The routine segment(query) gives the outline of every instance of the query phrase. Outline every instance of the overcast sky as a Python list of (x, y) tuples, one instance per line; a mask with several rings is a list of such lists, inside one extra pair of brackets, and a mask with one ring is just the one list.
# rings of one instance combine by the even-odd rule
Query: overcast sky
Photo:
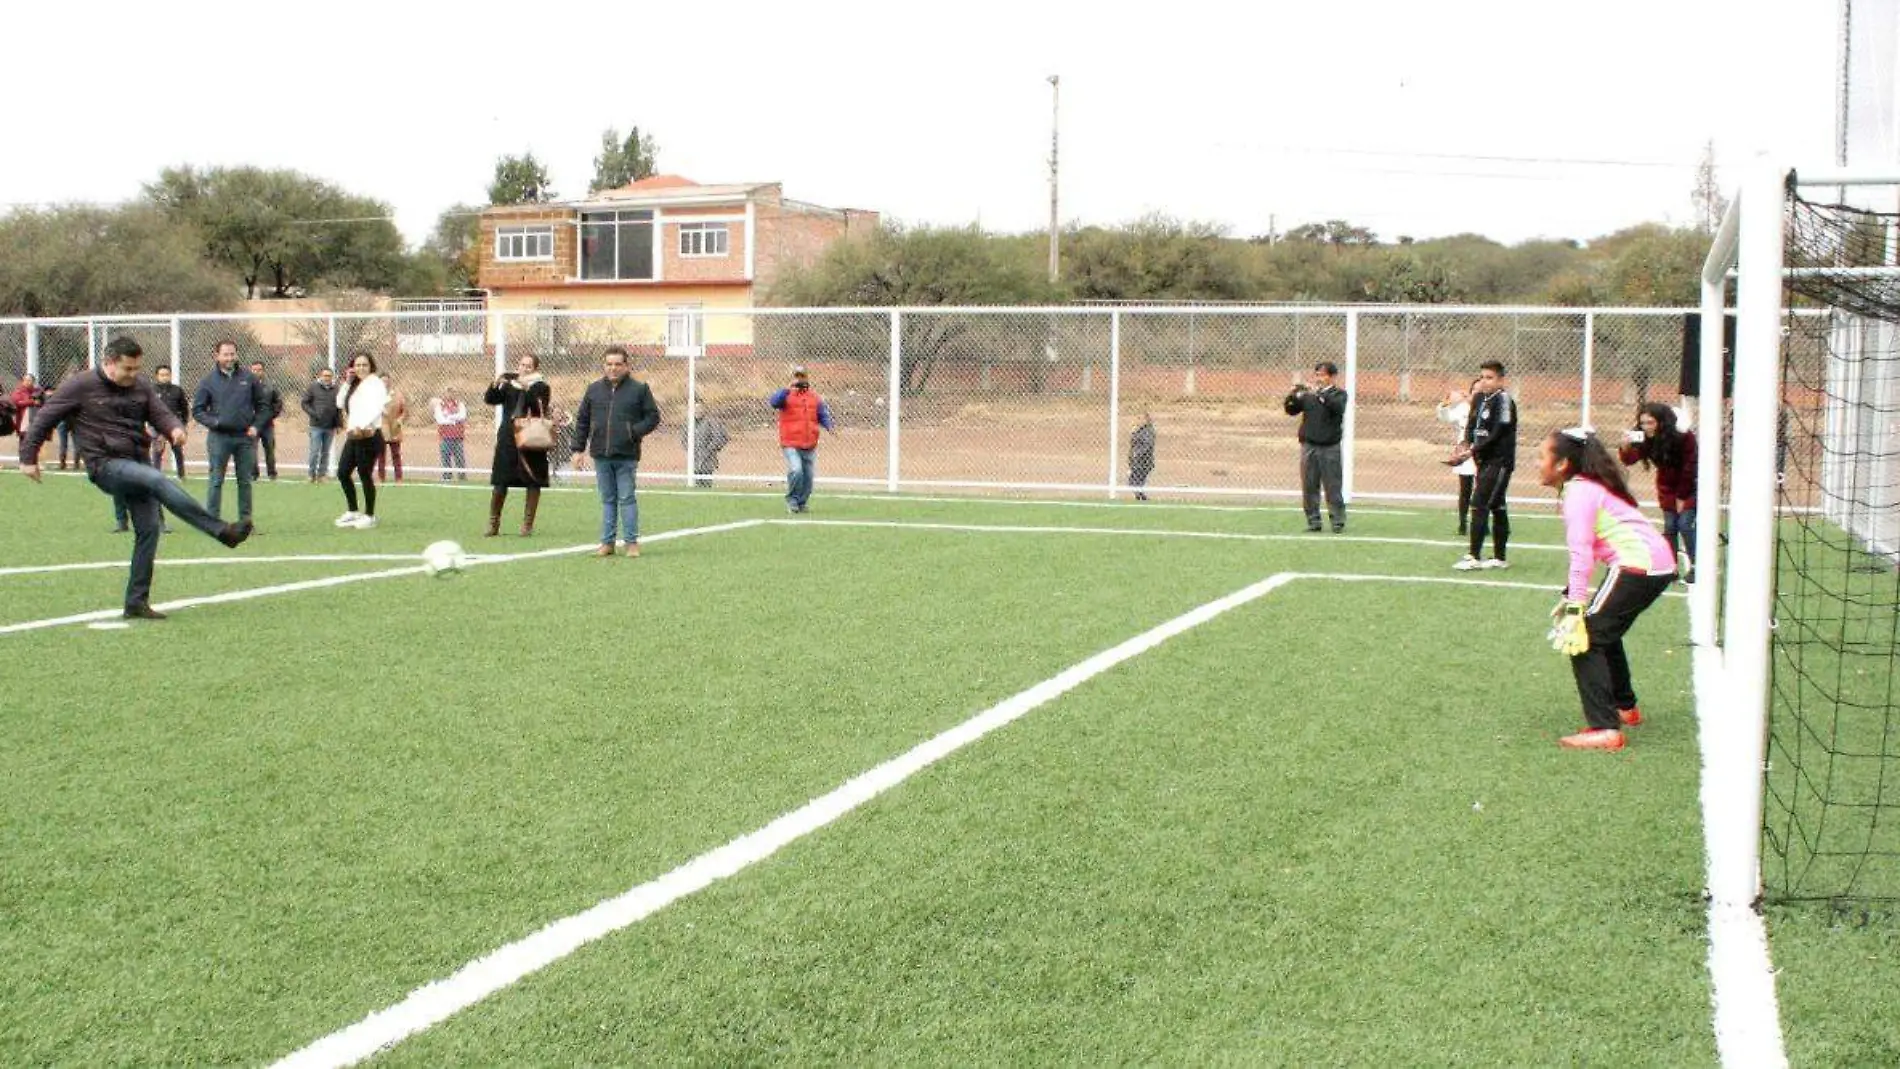
[(211, 0), (175, 5), (109, 2), (15, 4), (0, 79), (7, 114), (0, 205), (124, 201), (168, 164), (292, 167), (390, 204), (404, 233), (418, 241), (452, 202), (482, 200), (497, 156), (533, 150), (564, 197), (585, 192), (602, 129), (637, 124), (659, 140), (661, 170), (703, 182), (780, 181), (790, 198), (877, 210), (902, 221), (1031, 231), (1047, 225), (1052, 73), (1060, 76), (1061, 216), (1065, 223), (1118, 224), (1151, 212), (1220, 224), (1239, 237), (1340, 217), (1390, 238), (1476, 231), (1510, 243), (1538, 236), (1587, 238), (1644, 220), (1689, 222), (1691, 181), (1705, 141), (1713, 140), (1724, 185), (1759, 151), (1825, 164), (1833, 154), (1837, 5), (1829, 0), (1607, 0), (1562, 4), (1523, 0), (1330, 0), (1131, 4), (972, 0), (951, 4), (800, 0), (682, 4), (543, 2), (499, 5), (340, 1), (309, 5)]

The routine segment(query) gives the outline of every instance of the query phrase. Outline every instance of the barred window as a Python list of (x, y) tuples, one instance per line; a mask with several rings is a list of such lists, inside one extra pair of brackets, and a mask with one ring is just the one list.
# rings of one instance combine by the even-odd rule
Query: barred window
[(728, 255), (729, 249), (728, 227), (724, 224), (699, 224), (681, 224), (679, 236), (679, 255), (690, 257), (715, 257)]
[(495, 257), (496, 261), (548, 261), (554, 258), (554, 241), (553, 228), (549, 226), (499, 227), (496, 232)]

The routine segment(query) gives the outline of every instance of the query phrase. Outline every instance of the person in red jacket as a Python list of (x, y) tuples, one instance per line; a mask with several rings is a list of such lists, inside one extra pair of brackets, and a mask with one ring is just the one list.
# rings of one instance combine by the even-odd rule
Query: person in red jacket
[(14, 417), (17, 433), (23, 437), (28, 429), (34, 409), (43, 404), (45, 393), (38, 385), (34, 375), (28, 374), (22, 376), (11, 395), (11, 402), (15, 411)]
[(828, 407), (822, 397), (812, 388), (806, 367), (793, 367), (791, 385), (772, 394), (768, 403), (779, 412), (779, 440), (786, 460), (788, 489), (785, 497), (788, 513), (806, 512), (815, 477), (815, 455), (821, 428), (829, 433), (833, 428)]
[(1679, 430), (1676, 411), (1666, 403), (1650, 402), (1639, 407), (1636, 427), (1626, 433), (1627, 442), (1619, 448), (1619, 458), (1626, 465), (1641, 465), (1655, 468), (1657, 498), (1665, 520), (1664, 533), (1685, 581), (1692, 580), (1697, 514), (1697, 444), (1693, 432)]

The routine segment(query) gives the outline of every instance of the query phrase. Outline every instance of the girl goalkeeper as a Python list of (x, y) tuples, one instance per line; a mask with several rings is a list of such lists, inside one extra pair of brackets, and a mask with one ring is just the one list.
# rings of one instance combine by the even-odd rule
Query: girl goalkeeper
[[(1586, 719), (1584, 730), (1560, 739), (1560, 745), (1574, 749), (1620, 750), (1626, 744), (1622, 727), (1642, 722), (1622, 639), (1639, 615), (1658, 599), (1676, 578), (1674, 557), (1664, 539), (1638, 511), (1620, 464), (1592, 432), (1580, 428), (1553, 432), (1542, 444), (1538, 458), (1541, 483), (1559, 489), (1569, 555), (1569, 573), (1563, 601), (1553, 612), (1552, 647), (1569, 655)], [(1605, 562), (1609, 571), (1593, 598), (1588, 598), (1588, 584), (1595, 560)]]

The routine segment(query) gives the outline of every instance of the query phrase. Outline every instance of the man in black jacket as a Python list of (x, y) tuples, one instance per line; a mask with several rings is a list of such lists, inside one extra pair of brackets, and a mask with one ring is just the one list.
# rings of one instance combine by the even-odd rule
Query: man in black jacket
[(1346, 524), (1341, 448), (1348, 395), (1334, 384), (1338, 369), (1332, 362), (1321, 362), (1314, 365), (1311, 383), (1297, 382), (1282, 404), (1287, 416), (1302, 416), (1300, 430), (1303, 505), (1309, 532), (1322, 530), (1319, 507), (1322, 485), (1333, 532), (1342, 533)]
[[(257, 428), (257, 443), (263, 455), (264, 471), (270, 481), (276, 481), (278, 477), (276, 457), (275, 422), (282, 415), (283, 401), (281, 392), (267, 380), (264, 362), (253, 360), (250, 365), (250, 372), (259, 384), (262, 392), (264, 418)], [(253, 482), (258, 478), (259, 471), (254, 455), (252, 471)]]
[[(187, 425), (189, 418), (188, 400), (184, 390), (173, 382), (171, 369), (167, 364), (154, 370), (154, 391), (166, 408), (176, 416), (181, 426)], [(185, 457), (183, 444), (172, 442), (161, 436), (154, 440), (152, 459), (153, 466), (163, 470), (166, 451), (170, 452), (173, 458), (178, 479), (186, 479)]]
[(301, 397), (301, 407), (308, 420), (309, 436), (308, 478), (311, 483), (320, 483), (326, 478), (327, 462), (336, 430), (342, 423), (333, 371), (326, 367), (319, 370), (315, 379)]
[(145, 429), (148, 424), (177, 445), (185, 441), (184, 427), (139, 374), (143, 348), (131, 337), (117, 337), (106, 344), (100, 368), (68, 378), (47, 401), (43, 412), (20, 442), (20, 471), (36, 484), (41, 478), (38, 457), (41, 446), (58, 425), (71, 418), (78, 456), (91, 481), (104, 492), (126, 502), (136, 534), (123, 616), (138, 619), (165, 619), (148, 604), (164, 509), (233, 549), (248, 538), (253, 526), (247, 521), (228, 525), (149, 464), (150, 444)]
[(642, 439), (660, 424), (660, 412), (647, 385), (630, 377), (630, 358), (624, 347), (612, 346), (603, 353), (604, 377), (589, 384), (578, 406), (571, 441), (575, 453), (584, 450), (593, 458), (598, 491), (602, 502), (602, 525), (597, 557), (613, 556), (617, 537), (624, 538), (626, 557), (639, 557), (636, 491), (636, 477)]

